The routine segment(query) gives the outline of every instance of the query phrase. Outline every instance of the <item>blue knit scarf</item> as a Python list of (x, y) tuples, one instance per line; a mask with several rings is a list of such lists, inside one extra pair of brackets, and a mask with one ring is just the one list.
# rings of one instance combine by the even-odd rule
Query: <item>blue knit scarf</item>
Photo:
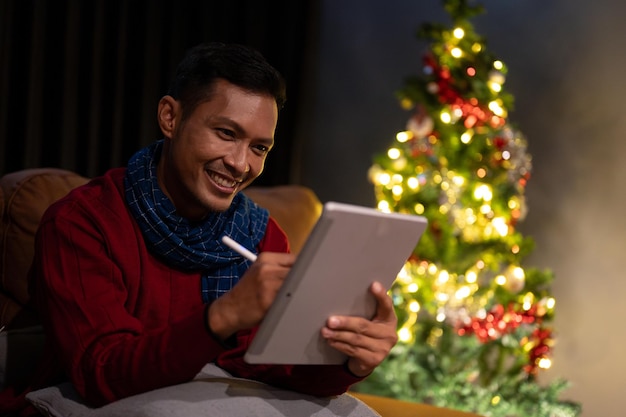
[(194, 223), (176, 214), (176, 210), (173, 204), (160, 188), (157, 181), (156, 169), (163, 143), (162, 139), (134, 154), (129, 161), (125, 179), (125, 194), (128, 205), (141, 230), (149, 250), (168, 265), (189, 272), (200, 271), (202, 275), (201, 284), (201, 295), (204, 303), (210, 302), (227, 292), (234, 286), (249, 266), (251, 262), (222, 243), (221, 237), (226, 234), (254, 252), (265, 233), (269, 215), (268, 211), (258, 206), (241, 192), (236, 195), (230, 207), (225, 212), (213, 212), (200, 222)]

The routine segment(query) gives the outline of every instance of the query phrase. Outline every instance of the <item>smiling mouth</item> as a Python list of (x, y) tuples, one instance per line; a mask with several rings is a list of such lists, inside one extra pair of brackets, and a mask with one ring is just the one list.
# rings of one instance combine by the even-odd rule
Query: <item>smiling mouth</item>
[(244, 181), (242, 180), (244, 179), (239, 180), (235, 180), (227, 178), (209, 170), (208, 175), (218, 186), (228, 188), (235, 188)]

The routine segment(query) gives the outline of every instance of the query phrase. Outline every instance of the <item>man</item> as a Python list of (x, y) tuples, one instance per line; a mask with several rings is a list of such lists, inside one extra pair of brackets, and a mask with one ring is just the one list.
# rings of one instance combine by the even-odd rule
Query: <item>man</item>
[[(369, 320), (356, 317), (331, 317), (321, 332), (330, 345), (349, 356), (344, 366), (305, 366), (249, 365), (242, 357), (296, 257), (288, 252), (287, 236), (265, 211), (240, 192), (261, 174), (267, 154), (272, 149), (279, 111), (285, 100), (284, 80), (259, 54), (243, 46), (212, 43), (193, 48), (181, 63), (169, 92), (158, 104), (157, 119), (164, 138), (132, 156), (127, 168), (117, 168), (73, 191), (46, 211), (38, 231), (31, 286), (52, 349), (50, 355), (88, 403), (97, 406), (140, 393), (190, 380), (208, 363), (214, 363), (236, 377), (253, 379), (284, 388), (321, 397), (341, 394), (379, 365), (396, 342), (396, 319), (390, 298), (377, 282), (371, 290), (378, 303), (376, 318)], [(224, 234), (259, 252), (258, 259), (252, 263), (220, 242)]]

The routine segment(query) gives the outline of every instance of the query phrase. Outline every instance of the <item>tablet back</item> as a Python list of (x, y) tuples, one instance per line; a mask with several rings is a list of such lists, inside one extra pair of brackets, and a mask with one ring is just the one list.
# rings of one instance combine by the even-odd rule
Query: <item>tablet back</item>
[(384, 213), (375, 209), (328, 201), (324, 206), (321, 217), (315, 226), (262, 323), (245, 356), (245, 360), (250, 363), (281, 364), (338, 364), (345, 361), (345, 355), (330, 347), (320, 335), (320, 330), (330, 315), (347, 315), (371, 318), (375, 312), (375, 299), (368, 289), (373, 281), (380, 281), (388, 290), (404, 264), (415, 248), (427, 224), (426, 218), (420, 216), (395, 213)]

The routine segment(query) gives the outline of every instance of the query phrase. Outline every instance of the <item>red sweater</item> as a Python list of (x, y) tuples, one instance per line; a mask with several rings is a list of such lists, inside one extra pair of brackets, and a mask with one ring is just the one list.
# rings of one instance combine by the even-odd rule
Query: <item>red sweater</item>
[[(42, 219), (36, 242), (36, 253), (31, 282), (31, 290), (52, 347), (48, 350), (45, 373), (36, 378), (33, 388), (41, 386), (52, 372), (49, 367), (55, 363), (68, 375), (80, 394), (94, 405), (101, 405), (138, 393), (191, 380), (206, 363), (213, 362), (238, 377), (253, 379), (277, 386), (318, 396), (338, 395), (346, 391), (350, 385), (360, 380), (341, 366), (306, 366), (250, 365), (243, 361), (243, 356), (256, 330), (241, 331), (236, 336), (236, 347), (227, 349), (206, 331), (204, 306), (200, 294), (200, 273), (189, 273), (171, 268), (153, 256), (147, 249), (142, 234), (126, 206), (123, 186), (124, 168), (118, 168), (74, 190), (65, 198), (50, 207)], [(288, 251), (287, 238), (275, 221), (270, 219), (265, 235), (259, 246), (258, 251)]]

